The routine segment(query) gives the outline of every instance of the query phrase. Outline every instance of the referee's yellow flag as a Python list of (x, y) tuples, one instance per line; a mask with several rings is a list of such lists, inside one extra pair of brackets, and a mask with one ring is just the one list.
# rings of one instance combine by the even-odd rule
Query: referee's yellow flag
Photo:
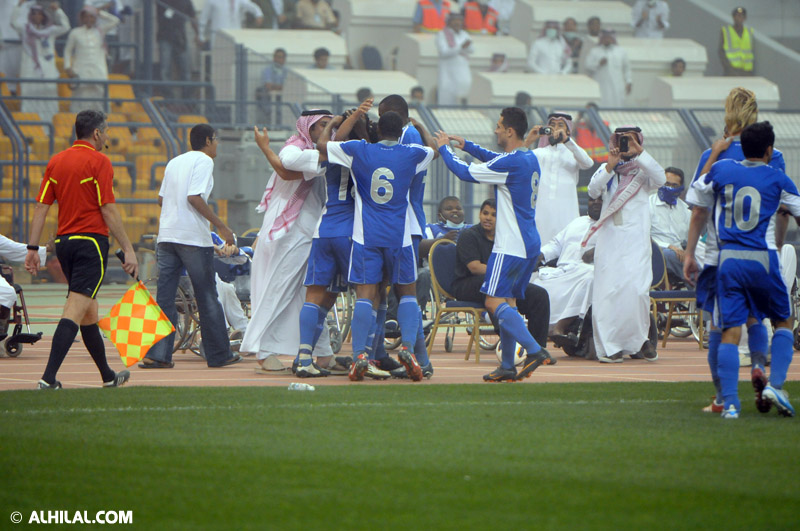
[(141, 360), (146, 354), (151, 346), (175, 330), (172, 324), (158, 305), (142, 282), (139, 281), (128, 289), (122, 297), (111, 309), (108, 315), (99, 321), (98, 325), (105, 334), (117, 348), (123, 362), (129, 367)]

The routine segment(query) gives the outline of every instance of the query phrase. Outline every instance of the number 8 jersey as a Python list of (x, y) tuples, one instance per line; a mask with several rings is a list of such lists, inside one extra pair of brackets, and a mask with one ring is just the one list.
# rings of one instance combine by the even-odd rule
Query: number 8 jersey
[(738, 161), (727, 159), (716, 162), (708, 173), (695, 181), (692, 186), (704, 200), (699, 206), (711, 207), (715, 202), (714, 219), (720, 248), (769, 249), (776, 249), (774, 215), (781, 204), (787, 206), (794, 217), (800, 215), (800, 195), (794, 183), (783, 173), (761, 162), (744, 160)]
[(411, 244), (410, 237), (405, 239), (410, 185), (415, 175), (429, 167), (435, 153), (431, 148), (415, 145), (406, 145), (386, 140), (372, 145), (362, 139), (344, 142), (327, 142), (327, 150), (330, 163), (350, 168), (356, 185), (355, 212), (353, 227), (353, 241), (368, 247), (380, 247), (399, 248)]

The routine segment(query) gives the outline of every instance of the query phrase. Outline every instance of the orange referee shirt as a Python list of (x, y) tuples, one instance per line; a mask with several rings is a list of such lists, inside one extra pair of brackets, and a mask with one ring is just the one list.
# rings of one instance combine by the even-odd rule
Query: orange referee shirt
[(98, 151), (89, 142), (78, 140), (71, 147), (53, 156), (47, 166), (37, 199), (38, 202), (50, 205), (58, 201), (58, 235), (81, 233), (94, 233), (108, 236), (109, 231), (100, 209), (102, 205), (115, 202), (113, 190), (113, 170), (109, 158)]

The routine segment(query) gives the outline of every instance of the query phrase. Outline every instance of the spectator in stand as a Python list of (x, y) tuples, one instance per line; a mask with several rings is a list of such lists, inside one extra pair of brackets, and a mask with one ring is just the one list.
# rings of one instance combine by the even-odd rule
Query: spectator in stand
[(472, 85), (472, 77), (469, 62), (469, 57), (473, 52), (472, 42), (469, 35), (463, 29), (463, 17), (457, 13), (451, 13), (448, 17), (447, 27), (436, 35), (436, 44), (439, 56), (438, 99), (439, 105), (453, 105), (464, 103)]
[(732, 11), (733, 25), (724, 26), (721, 32), (719, 48), (719, 56), (726, 76), (754, 76), (754, 64), (755, 60), (753, 35), (752, 28), (743, 26), (747, 16), (747, 10), (742, 7), (738, 7)]
[(497, 35), (510, 35), (510, 21), (514, 11), (516, 0), (490, 0), (488, 5), (497, 12)]
[[(577, 144), (587, 152), (594, 162), (595, 166), (592, 172), (592, 176), (598, 165), (606, 162), (609, 156), (608, 149), (605, 143), (597, 134), (594, 127), (583, 111), (581, 111), (578, 116), (577, 122), (575, 128), (575, 133), (574, 137)], [(588, 102), (585, 107), (588, 110), (592, 109), (598, 111), (597, 105), (592, 102)]]
[(683, 268), (691, 213), (688, 206), (680, 197), (684, 189), (684, 174), (681, 169), (673, 167), (665, 168), (666, 183), (658, 189), (657, 193), (650, 196), (651, 239), (662, 248), (668, 272), (675, 279), (684, 279)]
[(571, 66), (570, 73), (578, 73), (579, 62), (583, 45), (583, 41), (579, 35), (577, 29), (578, 29), (577, 22), (573, 17), (567, 17), (563, 23), (563, 37), (570, 49)]
[(532, 98), (530, 94), (523, 91), (518, 91), (515, 96), (515, 107), (526, 108), (532, 106)]
[(593, 16), (588, 19), (587, 23), (587, 27), (588, 33), (584, 36), (584, 40), (588, 41), (592, 46), (599, 44), (600, 40), (601, 32), (601, 20), (598, 16)]
[[(79, 16), (82, 25), (70, 31), (64, 50), (64, 69), (69, 77), (90, 80), (100, 79), (105, 81), (108, 77), (108, 70), (105, 41), (105, 36), (108, 31), (118, 25), (120, 20), (116, 17), (104, 11), (99, 11), (93, 7), (83, 6)], [(73, 91), (72, 111), (77, 113), (83, 110), (103, 110), (105, 106), (103, 85), (79, 83)]]
[(330, 30), (334, 29), (338, 25), (338, 21), (330, 5), (325, 0), (297, 0), (296, 9), (295, 27), (298, 29), (307, 29)]
[[(279, 123), (281, 114), (279, 105), (282, 100), (282, 91), (288, 72), (284, 65), (287, 57), (286, 51), (282, 48), (277, 48), (273, 54), (273, 63), (265, 68), (262, 73), (262, 79), (263, 85), (256, 90), (256, 99), (265, 104), (262, 108), (264, 109), (267, 119), (271, 123)], [(278, 103), (273, 107), (272, 103)]]
[(420, 86), (416, 86), (411, 89), (410, 96), (411, 101), (415, 103), (424, 104), (425, 100), (424, 95), (424, 88)]
[[(4, 73), (6, 77), (19, 77), (20, 70), (21, 50), (21, 44), (11, 41), (11, 39), (17, 39), (16, 33), (12, 23), (15, 19), (13, 14), (17, 7), (14, 0), (0, 2), (0, 72)], [(16, 86), (10, 86), (9, 88), (12, 92), (16, 92)], [(3, 42), (7, 39), (10, 42)], [(21, 12), (19, 16), (24, 16)]]
[(451, 4), (449, 0), (419, 0), (413, 17), (414, 31), (418, 33), (421, 32), (430, 32), (435, 33), (440, 31), (445, 28), (448, 17), (451, 12)]
[(600, 45), (593, 47), (587, 56), (585, 63), (586, 70), (599, 84), (601, 95), (601, 106), (609, 108), (619, 108), (624, 106), (625, 96), (631, 93), (632, 87), (632, 72), (626, 51), (617, 44), (614, 30), (602, 30)]
[(265, 68), (262, 73), (262, 80), (265, 91), (270, 92), (281, 91), (285, 82), (288, 71), (285, 67), (287, 53), (285, 49), (281, 48), (276, 48), (273, 54), (273, 63)]
[(216, 32), (223, 29), (241, 29), (245, 18), (248, 13), (254, 17), (256, 26), (260, 26), (263, 22), (263, 13), (257, 4), (250, 0), (206, 0), (200, 16), (199, 27), (199, 39), (205, 48), (213, 44)]
[(669, 28), (669, 7), (666, 1), (662, 0), (637, 0), (632, 9), (632, 25), (634, 29), (634, 37), (643, 38), (662, 39), (664, 35), (664, 31)]
[[(47, 10), (39, 4), (35, 4), (25, 9), (26, 0), (21, 0), (14, 10), (11, 23), (22, 41), (22, 56), (20, 62), (20, 78), (56, 79), (60, 76), (55, 63), (55, 38), (66, 33), (71, 29), (66, 15), (57, 2), (52, 2)], [(51, 122), (54, 114), (58, 112), (58, 86), (54, 83), (22, 83), (21, 93), (24, 98), (34, 97), (53, 98), (48, 100), (23, 99), (21, 108), (22, 112), (36, 112), (43, 121)]]
[(495, 35), (497, 32), (497, 21), (498, 15), (496, 10), (487, 4), (486, 0), (481, 1), (469, 1), (465, 3), (462, 9), (462, 13), (464, 17), (464, 28), (467, 32), (472, 34)]
[(491, 58), (489, 72), (508, 72), (508, 64), (506, 55), (503, 53), (494, 53)]
[(571, 72), (571, 49), (560, 33), (560, 26), (558, 21), (546, 21), (540, 37), (535, 40), (531, 47), (527, 62), (530, 71), (539, 74), (565, 74)]
[(685, 61), (681, 58), (676, 58), (671, 64), (671, 73), (673, 77), (680, 77), (684, 74), (686, 67)]
[(356, 93), (356, 101), (361, 102), (365, 101), (369, 98), (374, 98), (371, 88), (367, 87), (361, 87)]
[[(186, 33), (185, 23), (189, 21), (197, 34), (199, 29), (197, 23), (195, 11), (191, 0), (163, 0), (156, 4), (158, 25), (157, 36), (161, 78), (162, 82), (172, 80), (172, 73), (175, 73), (177, 81), (188, 82), (191, 78), (190, 55)], [(175, 97), (175, 91), (171, 88), (165, 88), (164, 92), (167, 97)], [(183, 98), (188, 99), (192, 90), (188, 87), (183, 87)]]
[(311, 68), (322, 69), (332, 69), (332, 66), (329, 65), (329, 61), (330, 53), (327, 48), (321, 47), (315, 50), (313, 54), (314, 62), (311, 66)]
[(291, 0), (253, 0), (259, 7), (263, 14), (263, 20), (261, 24), (256, 24), (257, 18), (250, 14), (246, 14), (245, 27), (252, 28), (277, 29), (287, 27), (290, 21), (289, 15), (293, 13), (295, 1)]

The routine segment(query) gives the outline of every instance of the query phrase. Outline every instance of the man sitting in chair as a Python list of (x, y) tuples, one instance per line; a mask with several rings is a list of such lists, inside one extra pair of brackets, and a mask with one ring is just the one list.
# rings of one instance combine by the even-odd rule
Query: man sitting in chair
[[(0, 341), (6, 338), (9, 320), (12, 317), (11, 312), (17, 300), (17, 295), (15, 289), (4, 277), (0, 276)], [(0, 234), (0, 259), (10, 262), (19, 263), (24, 263), (25, 257), (27, 253), (26, 244), (17, 242), (6, 237)], [(40, 261), (42, 264), (46, 263), (46, 253), (54, 250), (52, 237), (48, 244), (39, 248)]]
[[(486, 265), (491, 254), (494, 240), (497, 209), (495, 199), (487, 199), (482, 203), (479, 216), (479, 223), (461, 231), (457, 241), (457, 251), (455, 275), (452, 294), (457, 300), (484, 303), (485, 295), (480, 290), (483, 284), (486, 271)], [(546, 290), (533, 284), (529, 284), (525, 293), (525, 298), (517, 300), (518, 311), (527, 319), (528, 330), (540, 346), (545, 345), (547, 340), (550, 316), (550, 301)]]
[(588, 215), (576, 218), (563, 229), (549, 242), (541, 248), (541, 260), (546, 263), (557, 258), (556, 267), (544, 267), (539, 270), (535, 284), (545, 289), (549, 295), (550, 305), (550, 324), (553, 328), (551, 336), (555, 345), (563, 348), (567, 346), (577, 347), (578, 337), (568, 330), (575, 320), (584, 318), (591, 304), (594, 273), (593, 257), (594, 253), (594, 238), (590, 238), (585, 248), (580, 245), (592, 224), (599, 218), (602, 207), (602, 197), (588, 200)]

